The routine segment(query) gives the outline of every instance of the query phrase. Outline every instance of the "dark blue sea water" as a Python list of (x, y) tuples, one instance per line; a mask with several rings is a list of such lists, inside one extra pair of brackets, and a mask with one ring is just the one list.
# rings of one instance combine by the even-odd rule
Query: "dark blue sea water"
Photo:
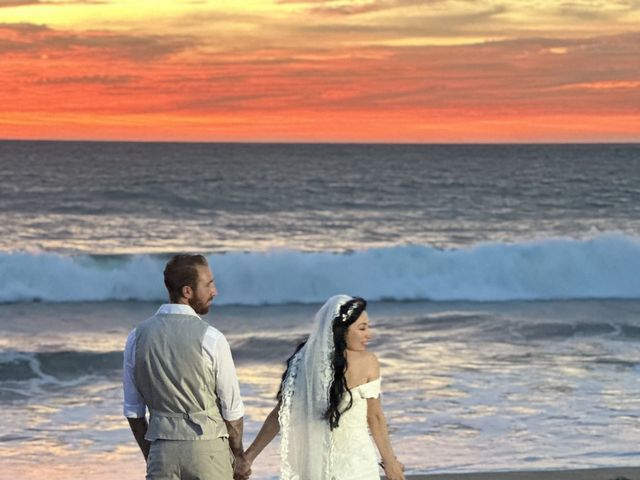
[(509, 242), (556, 236), (584, 238), (599, 232), (620, 231), (634, 236), (640, 229), (640, 145), (308, 145), (0, 142), (0, 249), (5, 251), (21, 249), (94, 254), (142, 253), (193, 250), (209, 252), (254, 251), (283, 247), (305, 251), (333, 251), (414, 244), (451, 248), (468, 246), (481, 242)]
[[(385, 407), (396, 451), (411, 473), (631, 465), (639, 453), (640, 380), (640, 145), (311, 145), (0, 142), (0, 408), (4, 430), (0, 437), (0, 458), (9, 479), (63, 478), (132, 479), (142, 476), (143, 465), (121, 413), (120, 360), (126, 333), (165, 300), (162, 271), (169, 254), (180, 251), (204, 252), (212, 264), (220, 291), (208, 320), (225, 333), (233, 349), (245, 402), (247, 443), (271, 408), (285, 358), (308, 331), (313, 313), (328, 296), (344, 292), (366, 297), (377, 338), (371, 347), (381, 358)], [(276, 478), (278, 462), (275, 444), (255, 467), (257, 478)]]

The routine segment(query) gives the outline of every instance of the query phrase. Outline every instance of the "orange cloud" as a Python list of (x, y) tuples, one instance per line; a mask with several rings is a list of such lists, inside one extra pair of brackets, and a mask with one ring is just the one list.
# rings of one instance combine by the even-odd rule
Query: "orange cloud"
[[(239, 9), (220, 13), (201, 3), (175, 14), (167, 11), (155, 19), (162, 30), (147, 22), (129, 25), (105, 21), (103, 28), (59, 23), (43, 25), (22, 21), (0, 24), (0, 136), (7, 138), (110, 138), (191, 140), (330, 141), (551, 141), (640, 140), (640, 32), (588, 35), (522, 35), (523, 30), (533, 30), (532, 22), (521, 18), (515, 6), (488, 1), (466, 3), (468, 10), (455, 9), (450, 1), (383, 0), (360, 2), (288, 1), (275, 2), (271, 13)], [(569, 11), (575, 18), (579, 5), (542, 3), (547, 11)], [(471, 37), (493, 36), (502, 22), (508, 27), (505, 39), (469, 41)], [(316, 12), (308, 21), (294, 21), (296, 12)], [(624, 23), (630, 12), (623, 10), (615, 22)], [(592, 17), (594, 30), (605, 16)], [(83, 5), (92, 12), (103, 5)], [(108, 10), (110, 18), (118, 18), (118, 11)], [(416, 8), (417, 15), (399, 14)], [(605, 15), (616, 16), (610, 8)]]

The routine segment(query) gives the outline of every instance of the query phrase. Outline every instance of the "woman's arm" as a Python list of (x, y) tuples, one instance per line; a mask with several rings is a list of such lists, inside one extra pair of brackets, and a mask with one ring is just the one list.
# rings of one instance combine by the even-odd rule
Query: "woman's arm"
[[(367, 399), (367, 421), (373, 438), (382, 458), (382, 465), (388, 480), (404, 480), (404, 466), (397, 459), (392, 448), (389, 436), (385, 417), (382, 408), (380, 397)], [(378, 360), (375, 354), (371, 353), (366, 357), (368, 376), (369, 381), (380, 377), (380, 369)]]
[(403, 471), (404, 467), (397, 459), (393, 451), (388, 433), (386, 422), (382, 409), (381, 403), (379, 398), (369, 398), (367, 408), (368, 408), (367, 417), (369, 427), (373, 438), (380, 453), (382, 460), (382, 465), (389, 480), (405, 480)]
[(255, 459), (280, 431), (280, 427), (278, 419), (279, 410), (280, 410), (281, 403), (279, 402), (269, 414), (266, 418), (257, 436), (245, 453), (245, 457), (251, 465)]

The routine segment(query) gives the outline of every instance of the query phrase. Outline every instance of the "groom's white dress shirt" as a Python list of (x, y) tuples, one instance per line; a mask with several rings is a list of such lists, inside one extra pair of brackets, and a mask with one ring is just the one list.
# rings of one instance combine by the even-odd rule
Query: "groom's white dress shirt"
[[(208, 326), (203, 339), (202, 347), (203, 357), (210, 372), (212, 381), (215, 381), (216, 391), (220, 404), (222, 417), (228, 421), (236, 420), (244, 415), (244, 407), (241, 399), (239, 386), (236, 372), (228, 342), (222, 333), (212, 326)], [(127, 339), (124, 354), (123, 386), (124, 390), (124, 415), (128, 418), (141, 418), (145, 416), (146, 410), (146, 405), (135, 384), (134, 375), (136, 339), (136, 329), (133, 329)], [(177, 304), (163, 304), (156, 314), (168, 314), (191, 315), (200, 318), (189, 305)]]

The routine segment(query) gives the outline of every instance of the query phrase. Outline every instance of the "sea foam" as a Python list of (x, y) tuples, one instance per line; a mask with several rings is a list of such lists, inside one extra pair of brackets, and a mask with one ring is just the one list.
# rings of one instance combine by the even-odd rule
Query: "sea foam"
[[(640, 238), (616, 233), (607, 233), (585, 240), (562, 238), (535, 240), (517, 243), (485, 243), (466, 248), (444, 250), (422, 245), (375, 248), (346, 253), (320, 252), (313, 253), (285, 250), (261, 252), (235, 252), (208, 255), (219, 289), (217, 304), (253, 305), (321, 302), (339, 292), (362, 296), (370, 300), (492, 301), (601, 298), (640, 298)], [(0, 302), (65, 302), (122, 300), (163, 301), (166, 297), (161, 273), (168, 256), (156, 255), (110, 256), (67, 256), (50, 253), (15, 253), (0, 253)]]

